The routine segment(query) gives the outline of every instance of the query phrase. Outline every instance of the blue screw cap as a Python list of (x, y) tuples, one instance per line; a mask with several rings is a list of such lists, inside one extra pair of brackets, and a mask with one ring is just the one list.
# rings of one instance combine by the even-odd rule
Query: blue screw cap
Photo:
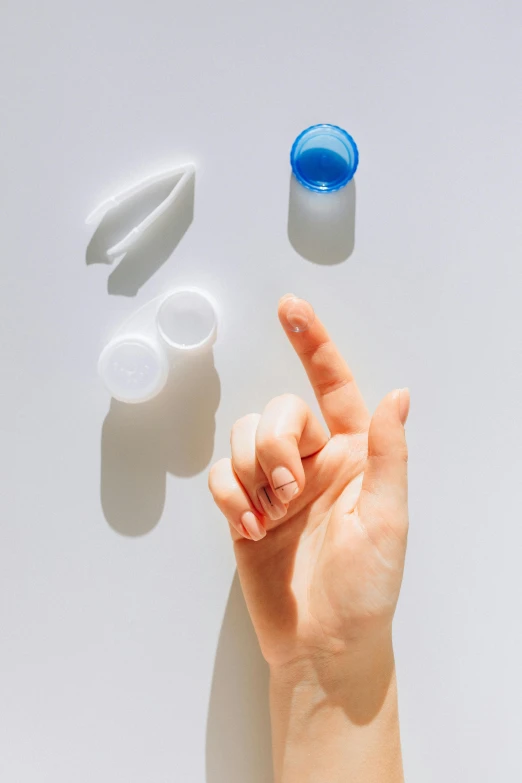
[(296, 178), (304, 187), (317, 192), (333, 192), (345, 187), (353, 177), (357, 169), (359, 161), (359, 155), (357, 146), (353, 138), (343, 129), (337, 126), (329, 124), (320, 124), (309, 127), (296, 138), (291, 150), (290, 157), (291, 168)]

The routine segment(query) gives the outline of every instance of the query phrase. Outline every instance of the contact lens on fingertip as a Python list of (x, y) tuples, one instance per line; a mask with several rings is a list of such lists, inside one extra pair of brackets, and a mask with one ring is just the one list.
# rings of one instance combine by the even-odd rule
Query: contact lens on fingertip
[(289, 296), (282, 301), (281, 308), (281, 315), (284, 323), (288, 330), (296, 333), (303, 332), (309, 329), (315, 318), (315, 314), (311, 305), (305, 300), (293, 296)]

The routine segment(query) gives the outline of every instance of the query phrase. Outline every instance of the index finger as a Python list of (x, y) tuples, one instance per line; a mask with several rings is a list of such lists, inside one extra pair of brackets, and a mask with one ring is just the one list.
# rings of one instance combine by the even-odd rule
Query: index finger
[(332, 434), (364, 432), (368, 430), (370, 416), (350, 369), (328, 334), (324, 326), (314, 313), (309, 303), (292, 295), (287, 295), (280, 300), (278, 311), (280, 321), (309, 378), (328, 428)]

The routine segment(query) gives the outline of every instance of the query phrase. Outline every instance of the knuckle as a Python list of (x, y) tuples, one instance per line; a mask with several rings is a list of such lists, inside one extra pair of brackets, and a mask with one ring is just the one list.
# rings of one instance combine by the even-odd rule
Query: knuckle
[(286, 444), (288, 441), (288, 436), (274, 433), (276, 432), (264, 430), (264, 431), (259, 432), (256, 438), (256, 451), (261, 454), (265, 455), (270, 454), (279, 450), (282, 444)]
[(235, 494), (234, 490), (229, 487), (221, 487), (215, 496), (215, 500), (217, 504), (221, 509), (225, 510), (229, 508), (233, 505)]
[(257, 428), (261, 414), (251, 413), (239, 418), (233, 425), (231, 429), (231, 434), (230, 438), (231, 442), (241, 434), (246, 431)]
[(224, 485), (216, 485), (212, 493), (214, 501), (219, 508), (223, 510), (229, 507), (233, 501), (234, 495), (234, 490), (230, 486)]
[(208, 478), (208, 486), (211, 493), (215, 499), (223, 484), (222, 478), (224, 472), (228, 467), (230, 460), (226, 458), (224, 458), (213, 464), (213, 465), (209, 471)]
[(286, 392), (272, 399), (272, 404), (275, 404), (286, 407), (300, 407), (304, 405), (303, 400), (299, 396), (295, 394), (290, 392)]
[(255, 469), (255, 459), (242, 454), (233, 454), (232, 463), (234, 471), (242, 480), (254, 473)]
[(370, 440), (368, 447), (368, 457), (376, 460), (380, 460), (398, 462), (408, 463), (408, 449), (405, 442), (398, 444), (386, 444), (382, 446), (377, 445)]
[(350, 385), (353, 381), (353, 379), (347, 376), (341, 376), (331, 375), (333, 376), (314, 384), (314, 390), (322, 396), (326, 396)]
[(313, 357), (318, 354), (322, 351), (329, 349), (331, 345), (331, 339), (327, 339), (313, 344), (301, 350), (299, 354), (301, 356), (308, 359)]
[(396, 449), (396, 457), (401, 461), (407, 464), (408, 462), (408, 448), (405, 442)]
[[(269, 454), (282, 448), (287, 449), (289, 444), (294, 444), (299, 434), (300, 423), (305, 414), (307, 407), (306, 403), (298, 396), (292, 393), (284, 393), (270, 400), (266, 408), (264, 416), (256, 432), (256, 451), (262, 454)], [(287, 415), (290, 410), (292, 415)]]

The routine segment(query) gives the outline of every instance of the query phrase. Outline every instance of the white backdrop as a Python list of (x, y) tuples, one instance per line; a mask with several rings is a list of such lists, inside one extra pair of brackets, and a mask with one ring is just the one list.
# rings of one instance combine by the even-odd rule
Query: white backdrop
[[(311, 400), (303, 373), (280, 332), (275, 313), (278, 297), (289, 290), (310, 299), (349, 359), (372, 408), (393, 387), (410, 385), (411, 531), (406, 577), (395, 628), (407, 779), (424, 783), (513, 780), (520, 776), (522, 609), (520, 567), (521, 375), (522, 7), (516, 0), (292, 2), (92, 0), (88, 2), (3, 0), (0, 16), (1, 145), (0, 320), (2, 336), (0, 578), (0, 778), (18, 783), (144, 783), (267, 783), (270, 779), (265, 673), (236, 583), (227, 531), (205, 488), (208, 463), (227, 453), (229, 429), (238, 416), (261, 408), (272, 395), (289, 389)], [(223, 308), (222, 329), (203, 383), (176, 396), (168, 412), (113, 410), (96, 374), (97, 355), (114, 328), (138, 306), (177, 284), (206, 287)], [(194, 221), (171, 256), (133, 298), (107, 292), (109, 267), (84, 263), (91, 234), (83, 219), (101, 200), (143, 176), (189, 158), (197, 162)], [(344, 125), (359, 143), (355, 251), (345, 263), (325, 267), (305, 260), (292, 249), (287, 236), (289, 148), (297, 132), (317, 121)]]

